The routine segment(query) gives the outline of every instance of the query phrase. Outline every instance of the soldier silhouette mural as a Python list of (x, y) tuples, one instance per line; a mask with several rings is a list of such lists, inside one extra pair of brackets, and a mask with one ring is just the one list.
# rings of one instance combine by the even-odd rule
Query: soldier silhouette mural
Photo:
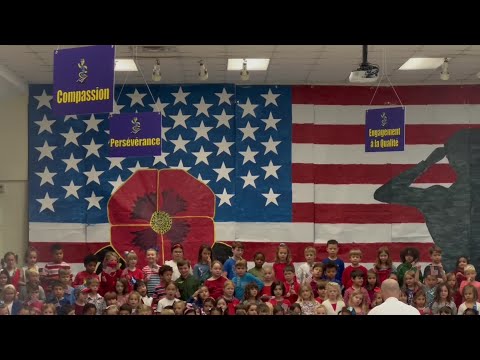
[[(443, 251), (442, 262), (446, 271), (454, 271), (457, 258), (466, 255), (470, 257), (471, 263), (478, 269), (480, 265), (480, 129), (463, 129), (452, 135), (444, 146), (437, 148), (423, 161), (395, 177), (375, 191), (374, 198), (378, 201), (415, 207), (424, 215), (427, 227), (434, 241)], [(433, 165), (440, 161), (446, 157), (457, 176), (456, 180), (449, 188), (439, 185), (434, 185), (426, 189), (410, 187), (416, 180)]]

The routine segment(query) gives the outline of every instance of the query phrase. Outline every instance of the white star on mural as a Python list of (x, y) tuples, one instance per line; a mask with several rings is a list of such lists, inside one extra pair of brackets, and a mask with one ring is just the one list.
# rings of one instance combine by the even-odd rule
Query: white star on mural
[(159, 156), (154, 156), (153, 166), (160, 162), (167, 166), (166, 155), (167, 157), (170, 153), (163, 151), (162, 150), (162, 154)]
[(234, 115), (227, 115), (225, 111), (225, 109), (223, 109), (221, 114), (219, 115), (213, 115), (218, 121), (216, 128), (217, 126), (217, 128), (223, 125), (228, 128), (230, 128), (229, 122), (233, 117), (234, 119)]
[(222, 105), (220, 104), (225, 103), (229, 105), (230, 105), (230, 97), (234, 95), (235, 94), (231, 94), (227, 93), (226, 89), (224, 88), (223, 87), (222, 93), (215, 93), (215, 95), (219, 97), (219, 101), (218, 105)]
[(185, 103), (183, 104), (187, 105), (186, 97), (191, 93), (189, 92), (184, 93), (181, 86), (180, 85), (179, 90), (177, 93), (171, 93), (175, 98), (174, 104), (172, 105), (175, 105), (180, 102)]
[(99, 202), (104, 198), (102, 197), (97, 197), (95, 193), (92, 190), (92, 194), (91, 197), (85, 197), (85, 200), (87, 200), (89, 204), (87, 210), (88, 210), (92, 207), (96, 207), (101, 210), (101, 208)]
[(78, 120), (78, 119), (77, 115), (66, 115), (64, 118), (64, 122), (65, 122), (71, 119)]
[(87, 185), (91, 182), (95, 182), (99, 184), (100, 186), (100, 183), (99, 176), (105, 172), (103, 171), (98, 171), (96, 170), (94, 165), (93, 164), (90, 171), (84, 171), (84, 176), (85, 174), (88, 178), (86, 183)]
[(131, 171), (133, 173), (138, 170), (145, 169), (145, 167), (142, 167), (139, 162), (140, 161), (137, 161), (134, 167), (128, 168), (130, 172)]
[(263, 106), (267, 107), (270, 104), (272, 104), (276, 106), (278, 106), (277, 101), (276, 103), (276, 98), (280, 96), (282, 94), (273, 94), (271, 90), (272, 89), (269, 89), (267, 94), (261, 94), (261, 96), (265, 98), (265, 105)]
[(64, 138), (65, 136), (65, 142), (64, 146), (66, 146), (71, 143), (77, 146), (79, 146), (77, 138), (83, 133), (78, 133), (74, 132), (72, 127), (71, 127), (68, 133), (60, 133)]
[(273, 191), (271, 187), (268, 193), (262, 193), (263, 196), (266, 197), (266, 202), (265, 206), (266, 206), (271, 203), (272, 203), (278, 206), (278, 202), (277, 202), (276, 198), (280, 196), (280, 194), (277, 194), (273, 193)]
[(113, 186), (112, 193), (116, 191), (123, 183), (123, 182), (120, 175), (118, 175), (117, 179), (113, 181), (109, 181), (109, 183)]
[(223, 205), (221, 204), (226, 204), (230, 206), (231, 206), (231, 204), (230, 199), (235, 195), (233, 194), (229, 194), (227, 193), (225, 188), (224, 188), (222, 193), (220, 194), (215, 194), (220, 200), (218, 207), (219, 206)]
[(34, 147), (39, 151), (40, 151), (39, 159), (37, 160), (41, 160), (43, 157), (47, 157), (53, 160), (53, 158), (52, 151), (56, 149), (58, 147), (54, 146), (49, 146), (47, 141), (45, 139), (44, 145), (41, 147)]
[(142, 99), (148, 94), (146, 93), (139, 93), (137, 89), (135, 89), (133, 94), (127, 94), (125, 95), (131, 98), (131, 102), (130, 107), (138, 103), (139, 104), (140, 104), (143, 108), (144, 104)]
[(231, 155), (229, 148), (235, 143), (233, 142), (227, 142), (225, 136), (223, 136), (223, 138), (221, 142), (214, 143), (218, 148), (217, 156), (223, 152), (228, 153), (226, 154)]
[(183, 114), (181, 108), (177, 114), (178, 115), (173, 115), (169, 116), (175, 121), (173, 128), (176, 128), (177, 126), (181, 126), (185, 128), (186, 129), (188, 128), (186, 124), (186, 120), (192, 116), (190, 115), (185, 115)]
[(246, 151), (239, 151), (240, 154), (244, 157), (243, 161), (243, 165), (249, 161), (253, 162), (251, 163), (256, 163), (255, 156), (260, 152), (256, 151), (251, 151), (250, 146), (247, 146), (247, 147)]
[(52, 210), (50, 211), (55, 212), (53, 205), (53, 203), (59, 198), (50, 198), (48, 192), (44, 195), (46, 196), (42, 199), (36, 199), (40, 204), (41, 202), (41, 208), (39, 212), (41, 213), (43, 211), (47, 209)]
[(147, 105), (153, 108), (153, 112), (160, 112), (162, 115), (163, 118), (164, 116), (165, 118), (166, 114), (164, 109), (170, 104), (168, 103), (162, 103), (159, 97), (158, 97), (155, 103)]
[(109, 115), (120, 114), (121, 109), (126, 105), (118, 105), (116, 101), (114, 101), (113, 112), (109, 113), (111, 114)]
[(273, 128), (278, 131), (276, 124), (282, 119), (277, 119), (273, 118), (272, 112), (270, 112), (269, 117), (266, 119), (260, 119), (265, 122), (265, 130), (270, 129), (268, 128)]
[(123, 170), (122, 166), (121, 164), (124, 159), (125, 161), (125, 157), (106, 157), (110, 163), (109, 171), (110, 170), (116, 167), (117, 167), (121, 170)]
[(197, 179), (201, 181), (205, 184), (207, 185), (210, 181), (211, 180), (204, 179), (200, 176), (202, 175), (200, 173), (197, 178)]
[(217, 178), (217, 182), (222, 179), (226, 179), (227, 181), (231, 182), (229, 174), (231, 172), (235, 169), (233, 168), (228, 168), (226, 167), (224, 162), (222, 162), (221, 168), (213, 169), (218, 175)]
[(251, 186), (255, 188), (256, 188), (255, 180), (260, 176), (257, 175), (255, 176), (251, 174), (250, 170), (249, 170), (247, 175), (245, 176), (241, 176), (241, 177), (244, 181), (244, 183), (243, 188), (244, 188), (250, 185)]
[(203, 113), (204, 114), (208, 117), (209, 117), (208, 109), (214, 105), (215, 104), (209, 104), (205, 103), (204, 98), (202, 95), (200, 102), (201, 103), (196, 104), (192, 104), (197, 108), (197, 112), (195, 116), (198, 116)]
[(271, 160), (270, 161), (268, 166), (260, 167), (266, 172), (265, 177), (266, 180), (269, 176), (272, 176), (278, 179), (277, 171), (278, 171), (281, 166), (282, 165), (274, 166)]
[(254, 134), (258, 129), (258, 127), (251, 127), (250, 122), (249, 124), (248, 120), (245, 128), (239, 128), (240, 132), (241, 130), (243, 134), (242, 142), (243, 141), (248, 138), (252, 138), (255, 142), (256, 139)]
[(270, 152), (270, 151), (276, 153), (274, 154), (278, 154), (276, 147), (282, 142), (280, 141), (273, 141), (272, 137), (271, 135), (268, 141), (269, 142), (261, 142), (262, 145), (265, 146), (265, 151), (264, 155), (265, 155)]
[(44, 172), (42, 173), (38, 172), (34, 173), (39, 176), (41, 179), (40, 186), (42, 186), (44, 184), (49, 183), (52, 185), (54, 185), (53, 177), (58, 173), (50, 173), (48, 167), (45, 167)]
[(48, 108), (52, 109), (51, 106), (50, 101), (52, 100), (53, 96), (47, 95), (45, 90), (43, 90), (42, 94), (39, 96), (34, 96), (35, 99), (38, 100), (37, 110), (44, 106), (48, 107)]
[(168, 141), (166, 137), (166, 133), (172, 128), (170, 127), (166, 127), (162, 126), (161, 135), (162, 139), (166, 141)]
[(195, 141), (202, 137), (209, 141), (208, 132), (214, 127), (207, 127), (205, 126), (203, 121), (202, 120), (199, 126), (199, 127), (192, 128), (196, 133)]
[(86, 145), (81, 145), (87, 149), (87, 153), (85, 156), (85, 158), (89, 157), (90, 155), (94, 155), (100, 158), (98, 150), (99, 149), (105, 144), (97, 144), (95, 143), (93, 137), (91, 140), (91, 143)]
[(69, 159), (60, 159), (67, 164), (65, 171), (66, 172), (70, 169), (72, 169), (78, 172), (79, 172), (78, 165), (79, 162), (83, 160), (80, 158), (78, 159), (74, 158), (74, 156), (72, 152)]
[(79, 199), (78, 192), (78, 190), (83, 186), (76, 186), (73, 181), (74, 180), (71, 180), (69, 185), (67, 186), (62, 186), (66, 191), (65, 199), (70, 196), (73, 196)]
[(187, 153), (186, 145), (190, 142), (190, 140), (186, 140), (182, 138), (181, 134), (179, 134), (178, 138), (175, 140), (171, 140), (171, 141), (175, 146), (173, 153), (174, 151), (174, 153), (178, 151), (178, 150), (182, 150)]
[(191, 168), (192, 167), (188, 167), (184, 166), (182, 161), (180, 158), (178, 165), (171, 168), (187, 171), (185, 172), (188, 172)]
[(245, 104), (239, 104), (237, 105), (243, 109), (243, 111), (242, 118), (246, 117), (249, 114), (253, 116), (253, 117), (257, 117), (256, 116), (254, 111), (256, 107), (258, 107), (259, 106), (251, 103), (249, 98), (247, 96), (247, 100)]
[(87, 124), (87, 128), (86, 128), (85, 132), (86, 134), (89, 130), (93, 130), (97, 132), (99, 131), (98, 126), (103, 120), (104, 119), (99, 119), (95, 118), (94, 114), (91, 114), (89, 120), (83, 120), (84, 123)]
[(207, 157), (213, 153), (211, 152), (204, 151), (203, 147), (202, 145), (199, 151), (200, 152), (192, 152), (192, 153), (196, 158), (196, 160), (195, 165), (196, 165), (203, 162), (204, 163), (207, 165), (209, 165), (209, 163)]
[(39, 125), (39, 129), (38, 134), (40, 134), (44, 131), (46, 131), (52, 134), (52, 130), (51, 127), (56, 120), (50, 120), (44, 115), (41, 121), (35, 121), (36, 124)]

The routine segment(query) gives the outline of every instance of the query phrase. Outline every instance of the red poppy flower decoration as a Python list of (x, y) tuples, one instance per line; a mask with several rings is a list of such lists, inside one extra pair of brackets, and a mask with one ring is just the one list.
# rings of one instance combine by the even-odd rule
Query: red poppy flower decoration
[(199, 247), (202, 243), (213, 245), (214, 239), (215, 195), (208, 186), (183, 170), (170, 169), (156, 170), (137, 170), (111, 197), (108, 204), (108, 216), (111, 227), (111, 244), (117, 253), (122, 254), (133, 249), (138, 255), (137, 267), (141, 268), (146, 265), (146, 251), (150, 248), (157, 248), (159, 255), (158, 262), (162, 264), (171, 258), (170, 250), (173, 245), (179, 243), (183, 245), (185, 258), (196, 261)]

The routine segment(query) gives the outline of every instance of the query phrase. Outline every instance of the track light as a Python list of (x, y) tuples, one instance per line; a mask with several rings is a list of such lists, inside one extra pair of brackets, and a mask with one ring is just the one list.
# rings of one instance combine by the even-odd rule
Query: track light
[(160, 61), (161, 60), (157, 59), (155, 64), (153, 68), (152, 76), (152, 80), (157, 82), (161, 80), (160, 62)]
[(449, 80), (449, 76), (448, 68), (449, 62), (447, 58), (445, 58), (444, 62), (442, 65), (442, 70), (440, 74), (440, 79), (445, 81), (448, 80)]
[(203, 60), (201, 60), (200, 63), (200, 69), (198, 75), (199, 79), (202, 80), (207, 80), (208, 78), (208, 72)]
[(247, 69), (247, 61), (245, 60), (244, 59), (242, 69), (240, 73), (241, 80), (245, 81), (249, 80), (249, 73)]

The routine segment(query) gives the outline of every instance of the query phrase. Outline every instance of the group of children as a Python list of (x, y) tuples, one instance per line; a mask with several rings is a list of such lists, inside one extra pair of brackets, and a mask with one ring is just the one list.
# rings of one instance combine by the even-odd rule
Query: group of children
[(456, 270), (447, 274), (441, 263), (442, 251), (434, 245), (430, 250), (431, 264), (427, 265), (422, 274), (418, 249), (407, 247), (400, 254), (402, 263), (395, 269), (387, 247), (379, 248), (374, 266), (368, 270), (361, 264), (362, 252), (353, 248), (349, 254), (350, 265), (345, 268), (345, 263), (338, 257), (339, 243), (330, 239), (327, 243), (327, 257), (321, 262), (316, 261), (317, 255), (314, 247), (307, 247), (304, 252), (306, 262), (295, 268), (287, 244), (278, 245), (273, 265), (265, 263), (265, 255), (258, 251), (254, 256), (254, 266), (248, 270), (246, 261), (243, 257), (244, 245), (239, 242), (232, 242), (233, 256), (223, 263), (212, 258), (212, 249), (206, 245), (201, 245), (196, 263), (192, 269), (189, 259), (184, 259), (182, 244), (172, 246), (172, 259), (159, 266), (157, 250), (153, 249), (146, 250), (146, 267), (137, 268), (138, 256), (132, 251), (124, 255), (126, 266), (122, 270), (119, 254), (107, 251), (102, 262), (101, 271), (97, 274), (98, 261), (96, 255), (87, 255), (84, 260), (85, 270), (73, 276), (69, 264), (64, 261), (62, 247), (56, 243), (52, 248), (52, 261), (41, 268), (37, 265), (38, 251), (30, 247), (25, 255), (25, 267), (18, 267), (18, 256), (11, 252), (5, 254), (0, 272), (0, 315), (153, 315), (367, 315), (369, 310), (383, 302), (380, 286), (385, 279), (395, 278), (401, 287), (400, 300), (417, 308), (421, 314), (445, 315), (478, 314), (479, 308), (480, 282), (475, 281), (476, 271), (465, 256), (458, 258)]

